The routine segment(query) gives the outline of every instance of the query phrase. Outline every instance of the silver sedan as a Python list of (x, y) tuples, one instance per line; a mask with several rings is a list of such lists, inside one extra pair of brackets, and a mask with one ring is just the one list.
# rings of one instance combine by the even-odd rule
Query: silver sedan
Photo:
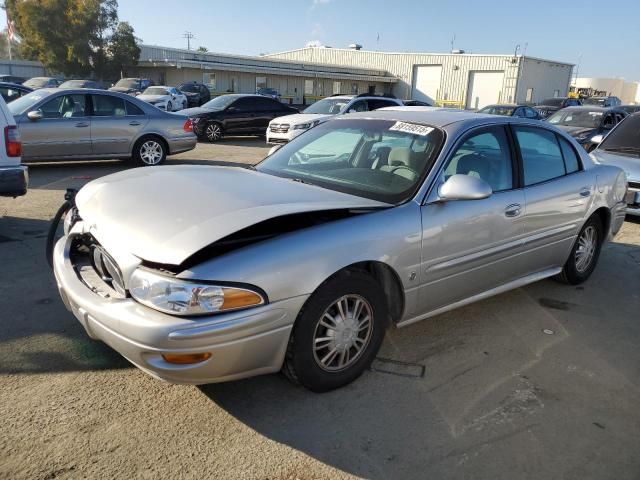
[(352, 382), (371, 364), (389, 327), (402, 327), (452, 309), (551, 276), (573, 285), (586, 281), (596, 266), (602, 245), (616, 233), (624, 222), (626, 177), (620, 168), (595, 164), (572, 138), (550, 125), (522, 119), (443, 111), (405, 111), (401, 109), (348, 115), (317, 126), (271, 154), (254, 168), (191, 166), (122, 172), (90, 182), (78, 193), (76, 207), (66, 218), (66, 234), (54, 247), (54, 270), (62, 299), (93, 339), (103, 340), (144, 371), (167, 382), (201, 384), (282, 371), (291, 379), (314, 391), (326, 391)]
[(197, 139), (193, 131), (191, 120), (185, 116), (167, 113), (128, 95), (101, 90), (79, 89), (40, 89), (18, 99), (8, 105), (19, 127), (22, 141), (22, 159), (27, 162), (34, 161), (92, 159), (132, 159), (140, 166), (158, 165), (164, 161), (167, 155), (180, 153), (195, 148)]

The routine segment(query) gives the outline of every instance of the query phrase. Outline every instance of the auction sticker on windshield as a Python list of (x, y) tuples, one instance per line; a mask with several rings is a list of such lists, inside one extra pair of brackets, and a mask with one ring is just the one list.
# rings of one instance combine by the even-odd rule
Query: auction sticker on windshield
[(428, 127), (426, 126), (397, 121), (393, 126), (388, 129), (391, 131), (397, 131), (423, 136), (427, 136), (433, 131), (433, 127)]

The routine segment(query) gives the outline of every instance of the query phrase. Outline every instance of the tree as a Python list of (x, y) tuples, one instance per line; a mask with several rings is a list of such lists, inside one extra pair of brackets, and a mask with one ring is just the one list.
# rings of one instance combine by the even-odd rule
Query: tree
[[(5, 4), (8, 16), (15, 22), (16, 29), (22, 40), (20, 50), (24, 57), (40, 61), (50, 70), (63, 73), (67, 76), (87, 76), (93, 73), (101, 79), (115, 78), (125, 63), (136, 64), (139, 53), (132, 27), (127, 22), (118, 22), (117, 0), (6, 0)], [(132, 41), (136, 48), (131, 48)]]
[(199, 46), (196, 50), (196, 52), (205, 53), (209, 51), (207, 47), (203, 46)]

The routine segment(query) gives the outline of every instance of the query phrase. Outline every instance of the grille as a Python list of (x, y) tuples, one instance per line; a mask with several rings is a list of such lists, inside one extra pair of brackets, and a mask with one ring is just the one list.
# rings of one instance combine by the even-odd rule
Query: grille
[(628, 186), (630, 189), (635, 189), (640, 190), (640, 182), (630, 182), (629, 181)]
[(123, 298), (127, 296), (121, 271), (114, 259), (107, 253), (91, 235), (85, 235), (76, 239), (73, 244), (71, 250), (71, 262), (79, 278), (90, 290), (99, 295), (105, 297)]
[(286, 133), (289, 131), (290, 125), (288, 124), (271, 124), (270, 127), (270, 131), (273, 133)]

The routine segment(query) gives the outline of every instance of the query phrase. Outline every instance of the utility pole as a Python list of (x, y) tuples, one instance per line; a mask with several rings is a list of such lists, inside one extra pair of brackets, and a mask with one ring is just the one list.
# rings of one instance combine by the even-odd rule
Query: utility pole
[[(11, 42), (13, 38), (13, 27), (8, 16), (6, 5), (4, 3), (0, 6), (1, 10), (2, 8), (5, 12), (7, 28), (7, 42), (9, 58), (10, 62), (12, 59), (12, 47)], [(10, 71), (11, 69), (11, 64), (10, 66)]]
[(186, 31), (185, 32), (183, 35), (183, 39), (184, 37), (187, 41), (187, 49), (190, 50), (190, 40), (195, 38), (195, 36), (192, 32)]

